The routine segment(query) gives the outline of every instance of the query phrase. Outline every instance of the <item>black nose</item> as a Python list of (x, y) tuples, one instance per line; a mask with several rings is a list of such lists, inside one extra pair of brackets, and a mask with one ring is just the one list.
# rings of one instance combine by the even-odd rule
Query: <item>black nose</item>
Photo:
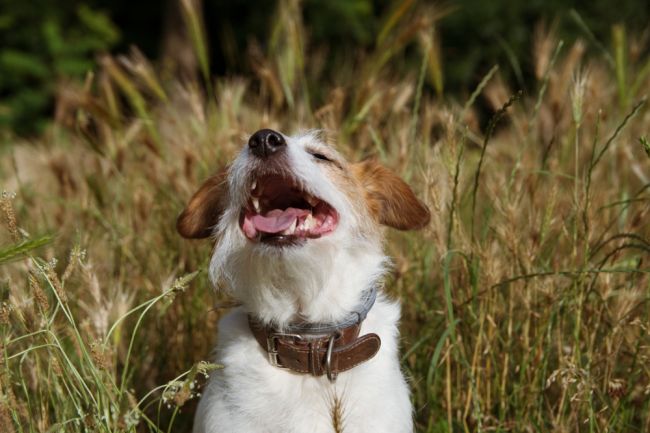
[(286, 146), (286, 142), (282, 135), (279, 133), (270, 129), (262, 129), (252, 135), (249, 140), (248, 145), (252, 153), (256, 156), (261, 158), (265, 158), (279, 151), (283, 150)]

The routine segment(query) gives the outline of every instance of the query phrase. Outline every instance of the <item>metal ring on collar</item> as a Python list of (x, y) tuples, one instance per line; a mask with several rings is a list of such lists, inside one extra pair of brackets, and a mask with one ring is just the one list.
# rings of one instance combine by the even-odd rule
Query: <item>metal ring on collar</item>
[(338, 336), (337, 334), (333, 334), (329, 340), (328, 346), (326, 354), (325, 365), (327, 376), (330, 382), (335, 382), (337, 377), (337, 373), (333, 372), (331, 366), (331, 359), (335, 341)]

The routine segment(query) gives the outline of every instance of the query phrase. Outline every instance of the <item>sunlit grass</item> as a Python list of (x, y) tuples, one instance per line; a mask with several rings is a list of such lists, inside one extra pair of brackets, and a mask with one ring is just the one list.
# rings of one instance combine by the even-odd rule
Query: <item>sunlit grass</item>
[[(218, 366), (209, 363), (216, 323), (231, 301), (212, 289), (204, 272), (211, 245), (181, 240), (174, 230), (175, 218), (196, 186), (213, 171), (227, 163), (252, 131), (268, 126), (290, 133), (306, 128), (322, 128), (350, 160), (373, 156), (402, 173), (432, 209), (432, 223), (422, 234), (389, 233), (388, 251), (394, 259), (386, 290), (403, 302), (402, 363), (411, 383), (418, 432), (474, 431), (641, 432), (650, 430), (650, 280), (648, 276), (650, 162), (646, 153), (650, 111), (644, 97), (650, 88), (646, 65), (624, 65), (625, 32), (618, 28), (614, 55), (585, 58), (584, 43), (565, 44), (544, 33), (532, 54), (539, 70), (532, 91), (520, 96), (501, 81), (497, 67), (490, 70), (465, 100), (445, 99), (440, 64), (430, 25), (445, 14), (430, 9), (413, 14), (395, 8), (378, 34), (377, 50), (355, 64), (342, 67), (337, 85), (321, 83), (310, 63), (321, 61), (305, 55), (305, 38), (293, 3), (278, 10), (279, 23), (267, 52), (255, 52), (255, 77), (186, 84), (162, 83), (151, 65), (135, 51), (128, 59), (103, 58), (100, 69), (79, 89), (70, 85), (60, 97), (58, 121), (38, 143), (15, 143), (1, 152), (0, 188), (15, 193), (2, 195), (3, 230), (0, 235), (0, 351), (0, 423), (7, 432), (56, 431), (188, 431), (203, 378)], [(398, 76), (392, 62), (410, 44), (420, 44), (423, 60), (411, 71)], [(203, 82), (208, 80), (202, 29), (189, 8), (186, 13), (199, 54)], [(481, 122), (474, 103), (481, 98), (497, 113)], [(317, 84), (326, 99), (315, 107), (309, 92)]]

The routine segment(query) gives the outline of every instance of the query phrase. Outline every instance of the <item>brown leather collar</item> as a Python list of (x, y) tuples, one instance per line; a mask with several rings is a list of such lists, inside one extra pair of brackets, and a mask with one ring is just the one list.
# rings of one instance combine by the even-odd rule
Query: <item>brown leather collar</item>
[(306, 334), (291, 334), (281, 333), (267, 326), (261, 324), (249, 316), (249, 326), (256, 340), (268, 354), (269, 362), (274, 366), (300, 373), (318, 376), (326, 374), (330, 380), (334, 381), (338, 373), (352, 368), (372, 358), (379, 350), (381, 343), (379, 336), (373, 333), (367, 334), (359, 337), (360, 327), (360, 322), (341, 329), (333, 334), (318, 335)]

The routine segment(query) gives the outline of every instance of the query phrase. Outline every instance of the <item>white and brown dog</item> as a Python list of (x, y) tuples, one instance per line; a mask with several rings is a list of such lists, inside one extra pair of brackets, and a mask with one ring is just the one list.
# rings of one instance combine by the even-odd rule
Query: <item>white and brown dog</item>
[(216, 243), (210, 265), (211, 279), (221, 281), (242, 304), (220, 321), (215, 361), (225, 367), (213, 374), (199, 404), (194, 427), (194, 433), (308, 433), (413, 432), (412, 411), (408, 388), (400, 369), (398, 350), (399, 303), (387, 299), (379, 290), (388, 260), (382, 251), (382, 225), (404, 230), (423, 228), (429, 221), (429, 212), (403, 180), (377, 162), (348, 163), (314, 132), (292, 137), (268, 129), (257, 131), (227, 170), (208, 179), (194, 195), (178, 220), (177, 229), (184, 238), (215, 237)]

